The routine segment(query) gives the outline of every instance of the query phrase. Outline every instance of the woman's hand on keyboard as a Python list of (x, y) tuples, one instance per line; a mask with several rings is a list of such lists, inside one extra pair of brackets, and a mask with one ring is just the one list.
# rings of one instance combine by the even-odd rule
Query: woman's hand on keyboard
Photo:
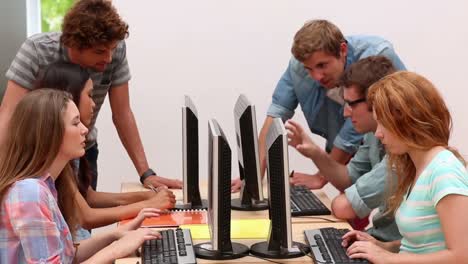
[(391, 263), (396, 253), (392, 253), (373, 243), (369, 241), (357, 241), (347, 248), (347, 255), (351, 258), (355, 258), (366, 259), (372, 263), (377, 264)]
[(367, 241), (377, 245), (379, 244), (379, 241), (367, 233), (362, 231), (352, 230), (345, 234), (342, 238), (342, 246), (347, 248), (348, 247), (356, 241)]
[(161, 238), (160, 233), (150, 228), (138, 228), (140, 229), (125, 232), (125, 234), (118, 240), (108, 246), (113, 254), (113, 259), (122, 258), (132, 254), (142, 245), (144, 241), (152, 239), (156, 239)]
[(116, 228), (116, 239), (118, 239), (122, 237), (129, 231), (135, 230), (140, 227), (143, 221), (147, 218), (154, 217), (158, 217), (160, 214), (161, 210), (153, 208), (145, 208), (141, 210), (135, 218), (125, 224), (121, 225), (120, 224), (118, 228)]

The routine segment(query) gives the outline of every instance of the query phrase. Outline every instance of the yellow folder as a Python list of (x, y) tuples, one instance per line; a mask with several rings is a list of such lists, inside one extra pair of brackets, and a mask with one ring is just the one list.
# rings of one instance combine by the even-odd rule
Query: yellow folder
[[(231, 239), (265, 239), (267, 238), (270, 226), (270, 219), (232, 219), (231, 222)], [(210, 235), (209, 230), (207, 224), (195, 224), (193, 225), (181, 225), (180, 228), (186, 229), (190, 229), (191, 233), (192, 239), (210, 239)]]

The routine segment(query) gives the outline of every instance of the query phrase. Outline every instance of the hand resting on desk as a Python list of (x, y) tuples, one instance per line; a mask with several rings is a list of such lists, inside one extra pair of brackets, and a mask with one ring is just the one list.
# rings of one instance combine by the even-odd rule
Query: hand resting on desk
[(166, 209), (173, 208), (176, 202), (176, 198), (172, 191), (168, 189), (163, 189), (159, 188), (161, 189), (156, 193), (152, 191), (148, 192), (153, 195), (152, 196), (151, 198), (146, 200), (145, 203), (146, 203), (145, 207), (152, 208), (162, 209)]
[(153, 175), (146, 178), (144, 182), (145, 187), (148, 187), (146, 186), (151, 185), (155, 187), (165, 186), (169, 188), (176, 189), (182, 189), (183, 184), (181, 180), (171, 179), (163, 177)]
[(312, 175), (304, 173), (296, 172), (295, 171), (293, 175), (290, 179), (290, 183), (293, 185), (298, 186), (304, 186), (308, 188), (309, 189), (321, 189), (328, 181), (319, 173), (317, 173)]

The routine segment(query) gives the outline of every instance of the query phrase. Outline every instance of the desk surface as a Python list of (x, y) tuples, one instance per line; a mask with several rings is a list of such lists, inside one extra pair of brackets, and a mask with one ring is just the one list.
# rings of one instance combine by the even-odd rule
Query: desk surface
[[(231, 210), (231, 215), (232, 219), (268, 219), (268, 210), (256, 211), (243, 211)], [(312, 216), (306, 216), (302, 217), (292, 217), (292, 223), (324, 223), (331, 222)], [(142, 191), (146, 191), (149, 189), (144, 188), (140, 183), (132, 182), (122, 183), (121, 190), (123, 192)], [(331, 206), (331, 202), (327, 195), (321, 190), (313, 190), (314, 193), (330, 210)], [(207, 197), (207, 182), (203, 182), (199, 185), (201, 186), (200, 191), (202, 199)], [(325, 215), (319, 217), (323, 218), (338, 222), (343, 222), (343, 220), (335, 218), (333, 215)], [(182, 200), (182, 190), (172, 190), (176, 196), (178, 201)], [(239, 198), (239, 193), (232, 194), (232, 198)], [(267, 193), (265, 183), (264, 186), (264, 192), (265, 198)]]
[[(326, 227), (345, 228), (351, 229), (349, 224), (332, 216), (320, 216), (322, 217), (336, 222), (331, 222), (320, 218), (306, 217), (293, 217), (292, 219), (293, 241), (305, 243), (303, 231), (307, 229), (314, 229)], [(231, 210), (231, 219), (264, 219), (268, 218), (268, 210), (250, 212), (246, 211), (239, 211)], [(211, 261), (197, 258), (197, 263), (271, 263), (254, 257), (248, 256), (239, 259), (220, 261)], [(145, 190), (140, 183), (122, 183), (122, 192), (140, 191)], [(282, 263), (313, 263), (310, 257), (305, 256), (300, 258), (275, 260)], [(329, 209), (330, 207), (330, 201), (326, 194), (320, 190), (313, 191)], [(129, 258), (120, 259), (115, 262), (117, 264), (134, 264), (141, 259), (133, 256)], [(232, 241), (250, 246), (261, 240), (243, 240), (237, 239)], [(207, 197), (206, 192), (206, 188), (202, 187), (207, 185), (202, 182), (201, 195), (203, 197)], [(178, 200), (182, 198), (182, 190), (175, 190), (174, 192)], [(194, 240), (194, 244), (205, 242), (205, 240)], [(239, 194), (233, 194), (232, 197), (237, 198)]]

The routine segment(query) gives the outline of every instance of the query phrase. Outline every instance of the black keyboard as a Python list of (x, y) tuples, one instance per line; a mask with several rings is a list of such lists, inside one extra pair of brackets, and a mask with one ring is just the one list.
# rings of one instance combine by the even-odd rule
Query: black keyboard
[(309, 245), (311, 249), (311, 253), (317, 263), (331, 263), (329, 264), (338, 263), (342, 264), (355, 263), (370, 263), (366, 260), (362, 259), (351, 259), (347, 256), (346, 252), (346, 248), (341, 245), (342, 241), (342, 236), (350, 230), (346, 229), (325, 228), (320, 228), (322, 229), (306, 230), (304, 232), (306, 241)]
[(171, 264), (179, 263), (184, 264), (191, 264), (196, 263), (196, 258), (194, 252), (190, 230), (177, 228), (177, 229), (160, 230), (162, 238), (145, 241), (142, 246), (142, 264), (154, 264), (158, 263)]
[(290, 188), (291, 214), (293, 216), (298, 216), (321, 215), (330, 215), (331, 211), (325, 206), (313, 192), (304, 186), (292, 186), (292, 184)]

